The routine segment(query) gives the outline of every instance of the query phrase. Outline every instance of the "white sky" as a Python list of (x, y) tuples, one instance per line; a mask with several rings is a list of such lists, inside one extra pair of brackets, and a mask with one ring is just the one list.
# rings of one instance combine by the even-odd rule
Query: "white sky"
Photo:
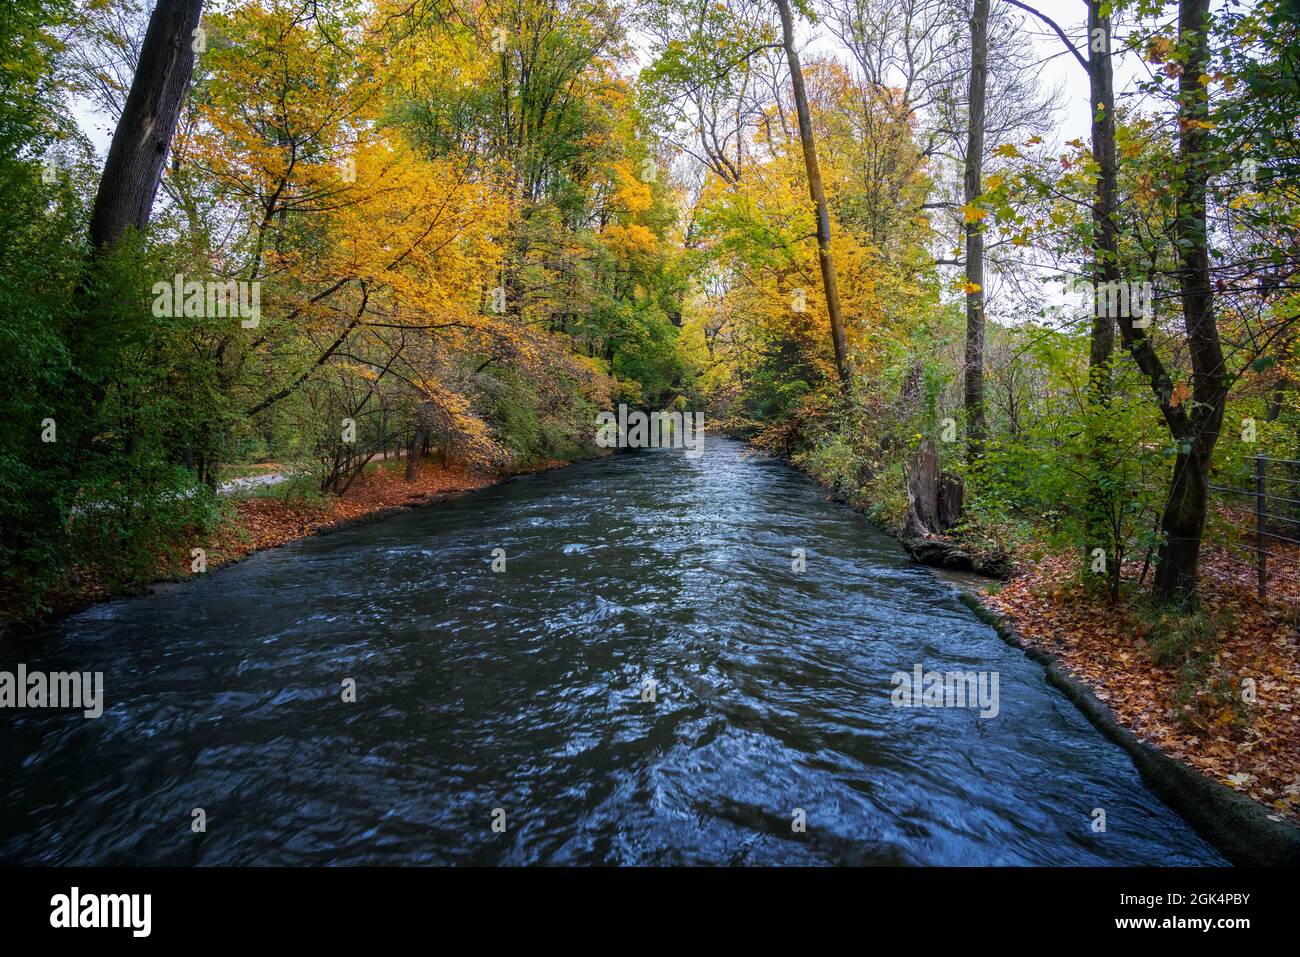
[[(1087, 79), (1077, 62), (1066, 52), (1055, 33), (1022, 11), (1014, 10), (1015, 14), (1024, 18), (1026, 41), (1033, 44), (1043, 62), (1043, 83), (1048, 87), (1064, 86), (1064, 107), (1058, 131), (1058, 142), (1063, 143), (1076, 137), (1087, 138), (1090, 128)], [(1062, 26), (1082, 45), (1085, 33), (1086, 9), (1082, 0), (1039, 0), (1036, 6)], [(101, 158), (106, 154), (112, 131), (112, 120), (96, 112), (85, 102), (77, 101), (74, 105), (74, 113), (83, 130), (90, 138)], [(845, 55), (826, 27), (806, 23), (801, 23), (801, 32), (809, 43), (808, 49)], [(1135, 57), (1125, 57), (1117, 63), (1116, 90), (1122, 95), (1134, 78)]]
[[(1065, 48), (1058, 36), (1048, 25), (1018, 8), (1009, 8), (1011, 15), (1021, 21), (1024, 41), (1036, 51), (1036, 59), (1042, 64), (1041, 83), (1047, 89), (1062, 88), (1062, 112), (1058, 118), (1057, 139), (1059, 145), (1076, 138), (1089, 139), (1091, 127), (1088, 80), (1083, 68)], [(1086, 58), (1086, 4), (1081, 0), (1026, 0), (1063, 28)], [(846, 58), (842, 47), (825, 26), (802, 23), (800, 31), (810, 51), (830, 53)], [(1141, 68), (1138, 57), (1130, 55), (1114, 57), (1116, 95), (1123, 101), (1125, 92), (1131, 90)], [(1122, 36), (1128, 32), (1122, 24), (1118, 29)], [(1118, 51), (1118, 44), (1113, 42), (1111, 47)]]
[[(1088, 79), (1083, 69), (1048, 25), (1014, 7), (1012, 11), (1023, 19), (1023, 28), (1044, 61), (1042, 75), (1045, 87), (1063, 87), (1063, 108), (1058, 127), (1058, 144), (1077, 138), (1089, 140), (1091, 125)], [(1086, 7), (1082, 0), (1039, 0), (1034, 6), (1061, 26), (1086, 56)], [(1113, 56), (1116, 96), (1123, 102), (1125, 93), (1132, 90), (1140, 68), (1137, 56)], [(1112, 40), (1112, 51), (1118, 50), (1119, 44)], [(1120, 33), (1128, 32), (1121, 26)]]

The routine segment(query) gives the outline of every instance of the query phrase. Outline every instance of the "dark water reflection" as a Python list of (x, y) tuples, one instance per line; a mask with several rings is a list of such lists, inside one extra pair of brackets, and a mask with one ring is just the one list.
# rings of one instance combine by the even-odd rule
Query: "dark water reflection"
[[(146, 598), (104, 604), (67, 621), (44, 641), (0, 647), (0, 668), (103, 670), (108, 707), (98, 721), (63, 712), (0, 711), (0, 861), (97, 864), (606, 863), (1171, 864), (1224, 862), (1144, 787), (1126, 756), (1104, 740), (1022, 655), (1006, 646), (925, 569), (910, 564), (898, 546), (789, 468), (712, 437), (698, 460), (670, 450), (623, 455), (500, 486), (472, 497), (287, 547)], [(890, 675), (914, 666), (999, 672), (1000, 715), (983, 721), (973, 710), (892, 708)], [(192, 808), (206, 809), (207, 834), (190, 833)], [(807, 549), (807, 571), (791, 572), (791, 548)], [(492, 548), (507, 549), (506, 573), (488, 567)], [(792, 833), (793, 808), (807, 811), (807, 834)], [(1107, 812), (1107, 833), (1091, 833), (1093, 808)], [(358, 702), (341, 702), (343, 679), (356, 679)], [(505, 809), (507, 832), (492, 833), (492, 809)], [(657, 681), (656, 703), (640, 700), (644, 679)]]

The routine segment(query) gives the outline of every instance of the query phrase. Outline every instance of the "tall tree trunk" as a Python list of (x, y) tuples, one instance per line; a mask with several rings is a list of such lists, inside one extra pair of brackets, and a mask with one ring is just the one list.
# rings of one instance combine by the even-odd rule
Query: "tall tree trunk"
[[(1099, 168), (1092, 209), (1093, 282), (1098, 285), (1120, 281), (1118, 224), (1114, 215), (1118, 201), (1118, 169), (1117, 165), (1110, 24), (1108, 5), (1101, 0), (1088, 0), (1088, 56), (1086, 61), (1059, 24), (1033, 6), (1018, 0), (1005, 1), (1026, 11), (1050, 26), (1088, 74), (1090, 87), (1091, 131), (1092, 152)], [(1111, 389), (1110, 363), (1115, 344), (1115, 323), (1110, 315), (1094, 315), (1091, 333), (1089, 359), (1090, 398), (1103, 404), (1109, 401)]]
[(1158, 598), (1190, 600), (1195, 593), (1199, 555), (1208, 500), (1208, 471), (1222, 423), (1227, 390), (1225, 365), (1214, 314), (1209, 259), (1206, 212), (1210, 157), (1207, 130), (1209, 115), (1209, 91), (1198, 79), (1210, 70), (1208, 27), (1210, 0), (1181, 0), (1179, 7), (1179, 44), (1188, 51), (1179, 81), (1179, 157), (1182, 174), (1177, 186), (1177, 203), (1173, 230), (1179, 258), (1178, 279), (1191, 366), (1193, 410), (1184, 419), (1185, 427), (1175, 434), (1183, 450), (1177, 457), (1174, 477), (1161, 525), (1165, 535), (1160, 551), (1154, 587)]
[[(986, 431), (984, 411), (984, 350), (985, 328), (984, 255), (982, 224), (977, 220), (965, 224), (965, 276), (967, 285), (964, 402), (967, 420), (968, 458), (973, 459), (979, 455)], [(990, 0), (974, 0), (970, 23), (971, 43), (971, 63), (969, 77), (969, 117), (964, 182), (964, 201), (969, 208), (982, 192), (982, 163), (984, 147), (985, 97), (987, 74), (987, 30)]]
[(775, 0), (782, 24), (784, 47), (788, 61), (799, 126), (800, 138), (809, 185), (810, 196), (815, 206), (817, 224), (816, 233), (820, 266), (830, 324), (836, 369), (842, 392), (848, 393), (850, 382), (847, 366), (847, 347), (838, 292), (836, 271), (830, 248), (830, 222), (816, 150), (805, 83), (795, 44), (793, 17), (789, 0)]
[(130, 226), (142, 230), (148, 222), (161, 175), (194, 65), (193, 34), (201, 18), (202, 0), (157, 0), (140, 52), (139, 61), (121, 117), (115, 129), (94, 204), (88, 233), (95, 249), (113, 245)]
[[(1104, 0), (1088, 0), (1088, 69), (1090, 85), (1092, 117), (1091, 139), (1093, 156), (1099, 168), (1092, 211), (1094, 259), (1093, 268), (1094, 283), (1100, 285), (1120, 281), (1118, 226), (1114, 214), (1118, 197), (1118, 172), (1116, 154), (1115, 113), (1111, 51), (1111, 24)], [(1105, 403), (1109, 400), (1111, 388), (1110, 364), (1115, 342), (1115, 326), (1113, 317), (1096, 308), (1094, 299), (1094, 314), (1091, 335), (1089, 362), (1091, 394), (1094, 401)]]
[[(1118, 195), (1110, 21), (1102, 0), (1088, 0), (1087, 60), (1083, 57), (1063, 28), (1040, 10), (1019, 0), (1005, 0), (1010, 4), (1026, 11), (1050, 26), (1089, 76), (1092, 152), (1099, 169), (1092, 208), (1092, 276), (1094, 289), (1120, 281), (1118, 225), (1114, 216)], [(1114, 520), (1117, 491), (1099, 479), (1106, 473), (1114, 454), (1111, 438), (1102, 432), (1091, 435), (1089, 452), (1095, 473), (1087, 492), (1086, 530), (1083, 546), (1085, 564), (1098, 543), (1106, 542), (1112, 601), (1118, 598), (1124, 542), (1118, 540)], [(1089, 355), (1088, 406), (1096, 415), (1093, 421), (1101, 421), (1112, 394), (1111, 362), (1115, 341), (1115, 322), (1108, 310), (1097, 309), (1094, 295)]]
[[(202, 0), (158, 0), (148, 25), (127, 99), (113, 136), (92, 209), (88, 235), (94, 252), (116, 245), (128, 228), (142, 229), (148, 224), (157, 188), (193, 68), (193, 35), (202, 14)], [(106, 305), (98, 300), (96, 272), (99, 256), (91, 255), (75, 294), (77, 320), (68, 329), (68, 347), (76, 366), (67, 388), (73, 409), (60, 417), (75, 438), (68, 446), (69, 467), (74, 473), (83, 466), (95, 431), (95, 413), (103, 399), (123, 343), (110, 325), (97, 321)]]
[[(1114, 216), (1118, 197), (1118, 175), (1116, 151), (1110, 18), (1102, 0), (1088, 0), (1087, 62), (1090, 92), (1092, 154), (1098, 166), (1092, 210), (1093, 288), (1087, 400), (1095, 423), (1104, 422), (1112, 391), (1112, 359), (1115, 341), (1115, 320), (1110, 310), (1096, 307), (1101, 298), (1094, 293), (1099, 288), (1113, 289), (1121, 279), (1118, 225)], [(1119, 530), (1114, 524), (1119, 490), (1104, 480), (1115, 454), (1111, 437), (1103, 428), (1091, 434), (1089, 454), (1092, 460), (1092, 476), (1087, 493), (1086, 529), (1083, 560), (1088, 564), (1093, 547), (1105, 544), (1112, 604), (1118, 600), (1124, 543), (1118, 539)]]

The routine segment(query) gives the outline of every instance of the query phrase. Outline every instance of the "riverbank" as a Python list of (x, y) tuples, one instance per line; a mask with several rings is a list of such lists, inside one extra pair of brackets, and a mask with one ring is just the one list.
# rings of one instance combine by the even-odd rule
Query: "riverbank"
[[(204, 573), (296, 540), (336, 530), (358, 522), (373, 520), (406, 509), (431, 504), (525, 475), (538, 473), (573, 464), (567, 461), (549, 461), (524, 471), (495, 473), (471, 471), (453, 465), (446, 468), (432, 459), (422, 462), (415, 482), (405, 482), (406, 461), (399, 458), (372, 462), (342, 495), (306, 495), (292, 482), (249, 486), (228, 497), (226, 512), (216, 527), (166, 554), (160, 554), (154, 572), (131, 587), (113, 587), (103, 569), (74, 564), (66, 581), (52, 588), (43, 599), (44, 611), (26, 616), (8, 611), (28, 605), (15, 588), (0, 589), (0, 605), (7, 610), (0, 615), (0, 638), (22, 636), (100, 602), (126, 595), (145, 593), (154, 585), (193, 577), (193, 548), (203, 548)], [(266, 474), (267, 469), (248, 468), (250, 474)]]
[[(1207, 546), (1201, 561), (1201, 610), (1193, 615), (1177, 615), (1152, 608), (1133, 565), (1125, 569), (1125, 594), (1114, 607), (1103, 589), (1088, 589), (1079, 579), (1075, 556), (1026, 554), (1005, 561), (1006, 575), (953, 582), (1033, 656), (1053, 662), (1065, 682), (1077, 683), (1079, 694), (1071, 697), (1086, 715), (1089, 695), (1113, 716), (1117, 739), (1127, 734), (1135, 743), (1213, 783), (1212, 788), (1196, 788), (1198, 805), (1237, 819), (1247, 816), (1211, 796), (1218, 784), (1239, 794), (1276, 824), (1300, 826), (1300, 582), (1280, 577), (1271, 581), (1267, 599), (1257, 597), (1254, 568), (1225, 550)], [(881, 522), (870, 504), (847, 499), (818, 475), (780, 456), (905, 545), (899, 530)], [(1190, 784), (1166, 767), (1161, 774), (1186, 791)], [(1131, 748), (1136, 760), (1152, 765), (1157, 759)], [(955, 573), (934, 569), (951, 581)]]
[(1050, 556), (1018, 564), (1010, 580), (999, 588), (976, 593), (983, 606), (1006, 621), (1025, 645), (1048, 654), (1095, 695), (1136, 738), (1203, 775), (1255, 801), (1273, 820), (1300, 823), (1300, 586), (1284, 580), (1272, 581), (1267, 599), (1258, 598), (1253, 571), (1221, 549), (1208, 548), (1202, 558), (1201, 611), (1188, 617), (1153, 610), (1138, 591), (1112, 606), (1103, 591), (1082, 586), (1070, 556)]

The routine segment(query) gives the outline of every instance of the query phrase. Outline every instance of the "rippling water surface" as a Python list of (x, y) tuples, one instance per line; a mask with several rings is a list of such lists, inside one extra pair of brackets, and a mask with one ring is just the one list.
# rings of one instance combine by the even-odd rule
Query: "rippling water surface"
[[(1102, 738), (1023, 655), (1008, 647), (893, 542), (790, 468), (713, 437), (698, 460), (670, 450), (618, 455), (276, 550), (148, 597), (104, 604), (68, 620), (43, 639), (0, 646), (0, 668), (104, 671), (106, 710), (99, 720), (51, 711), (0, 711), (0, 862), (188, 864), (521, 863), (1180, 864), (1224, 861), (1142, 785), (1127, 756)], [(920, 663), (928, 669), (998, 671), (1001, 713), (985, 721), (974, 710), (892, 708), (890, 675)], [(491, 549), (506, 549), (507, 572), (490, 571)], [(206, 810), (207, 833), (191, 833), (191, 810)], [(806, 548), (807, 571), (791, 571), (791, 549)], [(1107, 833), (1091, 833), (1093, 808), (1106, 810)], [(343, 679), (357, 681), (357, 703), (341, 702)], [(807, 833), (792, 832), (793, 809), (807, 812)], [(506, 811), (506, 833), (491, 831), (494, 808)], [(645, 680), (657, 682), (655, 703), (640, 700)]]

